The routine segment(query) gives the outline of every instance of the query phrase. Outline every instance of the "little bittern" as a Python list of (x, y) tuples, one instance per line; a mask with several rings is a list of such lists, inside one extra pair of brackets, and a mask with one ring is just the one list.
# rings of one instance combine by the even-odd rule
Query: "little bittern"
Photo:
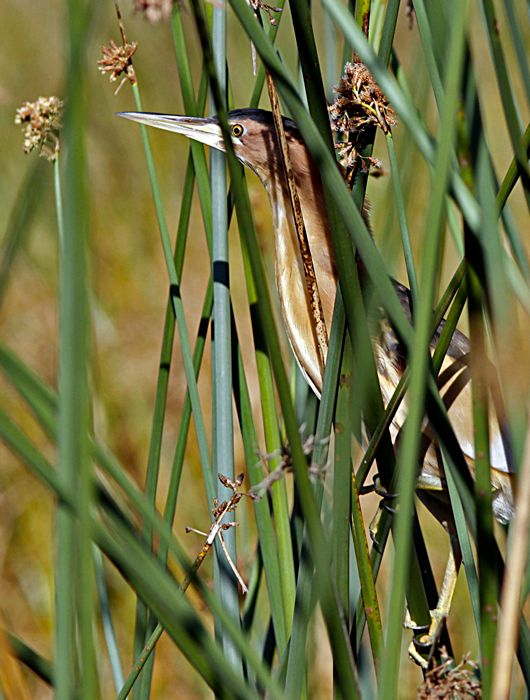
[[(255, 172), (266, 189), (272, 209), (275, 239), (276, 279), (284, 326), (295, 357), (307, 381), (319, 396), (322, 386), (322, 367), (314, 331), (314, 322), (309, 303), (287, 184), (279, 146), (271, 113), (263, 110), (246, 109), (229, 112), (229, 125), (234, 151), (241, 162)], [(337, 286), (337, 275), (321, 180), (319, 172), (294, 123), (284, 118), (284, 127), (320, 296), (325, 323), (330, 328)], [(455, 331), (439, 376), (440, 391), (447, 407), (454, 431), (472, 473), (474, 464), (473, 431), (469, 377), (469, 341), (461, 332)], [(500, 521), (506, 523), (513, 515), (513, 498), (511, 484), (511, 470), (502, 431), (497, 420), (492, 418), (490, 429), (490, 454), (494, 515)], [(216, 118), (192, 118), (161, 114), (132, 112), (120, 114), (128, 119), (183, 135), (220, 150), (225, 150), (221, 129)], [(372, 341), (384, 403), (388, 403), (402, 375), (405, 364), (405, 354), (389, 323), (384, 320)], [(435, 498), (429, 503), (429, 494), (445, 492), (438, 448), (432, 440), (425, 452), (418, 479), (419, 494), (440, 520), (440, 505)], [(452, 560), (443, 587), (447, 599), (440, 605), (439, 614), (447, 614), (456, 572)], [(410, 290), (394, 281), (396, 292), (407, 315), (411, 318)], [(406, 417), (406, 402), (402, 401), (391, 427), (391, 435), (394, 440)], [(433, 347), (439, 335), (440, 327), (433, 339)]]

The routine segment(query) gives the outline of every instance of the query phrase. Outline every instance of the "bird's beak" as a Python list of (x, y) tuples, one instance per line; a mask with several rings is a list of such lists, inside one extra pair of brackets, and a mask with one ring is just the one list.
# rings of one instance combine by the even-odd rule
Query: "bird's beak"
[(216, 119), (207, 118), (199, 118), (183, 116), (177, 116), (166, 114), (135, 112), (123, 112), (116, 115), (136, 122), (161, 129), (180, 134), (220, 150), (225, 151), (224, 143), (221, 129)]

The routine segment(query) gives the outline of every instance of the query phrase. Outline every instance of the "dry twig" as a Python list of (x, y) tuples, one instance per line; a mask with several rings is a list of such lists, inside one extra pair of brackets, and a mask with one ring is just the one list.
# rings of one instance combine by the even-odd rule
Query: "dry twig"
[(243, 497), (247, 497), (254, 500), (258, 497), (253, 492), (241, 492), (239, 489), (244, 479), (244, 475), (240, 474), (234, 482), (222, 474), (218, 474), (219, 481), (227, 488), (232, 489), (232, 495), (229, 500), (219, 503), (217, 499), (214, 499), (212, 514), (214, 517), (214, 521), (208, 533), (189, 527), (185, 528), (187, 533), (192, 532), (202, 535), (206, 537), (205, 541), (201, 550), (197, 556), (190, 573), (184, 580), (181, 586), (182, 590), (186, 590), (191, 577), (198, 569), (211, 548), (216, 538), (219, 537), (220, 543), (225, 556), (241, 587), (244, 595), (248, 590), (245, 584), (229, 554), (224, 542), (223, 531), (227, 530), (238, 525), (237, 522), (222, 523), (224, 518), (229, 512), (234, 512), (238, 504)]

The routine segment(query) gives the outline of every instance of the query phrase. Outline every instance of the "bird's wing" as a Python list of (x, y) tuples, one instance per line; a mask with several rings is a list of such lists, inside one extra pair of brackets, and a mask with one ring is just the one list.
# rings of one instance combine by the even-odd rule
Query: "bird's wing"
[[(447, 407), (452, 426), (463, 453), (472, 461), (475, 457), (473, 438), (473, 429), (470, 378), (470, 341), (461, 331), (455, 330), (438, 376), (438, 381), (441, 395)], [(494, 469), (508, 474), (513, 473), (511, 454), (506, 428), (503, 422), (500, 402), (496, 397), (501, 393), (494, 390), (495, 399), (492, 403), (490, 419), (490, 461)], [(411, 298), (410, 289), (399, 283), (393, 282), (401, 304), (408, 318), (412, 319)], [(434, 351), (445, 322), (441, 321), (430, 343), (431, 351)]]

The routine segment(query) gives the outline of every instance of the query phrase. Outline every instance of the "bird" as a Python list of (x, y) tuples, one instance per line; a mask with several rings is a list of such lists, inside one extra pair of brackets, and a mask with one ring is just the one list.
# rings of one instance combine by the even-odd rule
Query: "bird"
[[(323, 371), (304, 274), (289, 192), (272, 113), (262, 109), (237, 109), (228, 113), (229, 132), (236, 157), (257, 175), (266, 190), (271, 208), (275, 242), (275, 276), (283, 325), (295, 358), (306, 380), (319, 398), (322, 390)], [(320, 173), (295, 123), (283, 116), (283, 125), (318, 287), (325, 325), (330, 329), (338, 282), (338, 277)], [(470, 342), (464, 334), (455, 329), (438, 377), (438, 386), (464, 457), (472, 473), (474, 468), (473, 429), (470, 382)], [(514, 516), (513, 473), (510, 450), (502, 420), (493, 414), (490, 419), (490, 455), (493, 514), (500, 523), (507, 523)], [(222, 151), (226, 150), (220, 123), (216, 117), (203, 118), (144, 112), (121, 112), (120, 117), (181, 135)], [(383, 318), (372, 340), (374, 353), (384, 406), (388, 404), (406, 366), (406, 352), (388, 321)], [(427, 438), (417, 479), (417, 493), (440, 521), (446, 516), (437, 494), (447, 494), (439, 452), (434, 435), (426, 422), (423, 431)], [(433, 638), (442, 617), (447, 615), (456, 579), (458, 564), (450, 558), (442, 586), (446, 597), (439, 602), (427, 639)], [(412, 319), (411, 293), (402, 283), (392, 280), (398, 298), (408, 318)], [(396, 441), (407, 414), (406, 398), (401, 403), (390, 428), (391, 440)], [(431, 340), (431, 351), (435, 346), (444, 324), (443, 319)]]

